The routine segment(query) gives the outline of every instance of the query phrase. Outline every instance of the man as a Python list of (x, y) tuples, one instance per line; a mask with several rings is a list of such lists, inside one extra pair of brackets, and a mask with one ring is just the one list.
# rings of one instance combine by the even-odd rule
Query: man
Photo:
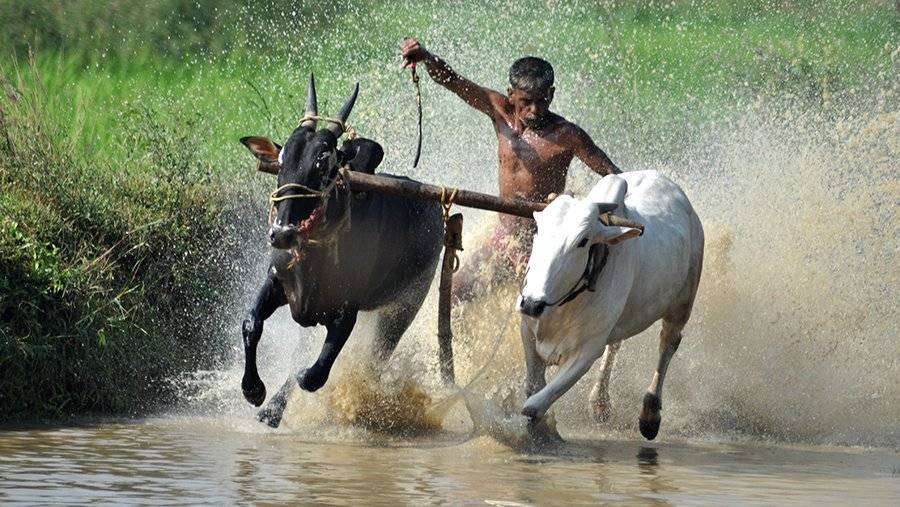
[[(570, 162), (576, 156), (601, 176), (621, 172), (583, 129), (549, 110), (555, 92), (553, 67), (547, 62), (539, 58), (528, 56), (515, 61), (509, 71), (509, 87), (506, 95), (478, 85), (459, 75), (444, 60), (429, 52), (415, 38), (406, 38), (401, 45), (404, 67), (422, 62), (433, 80), (453, 92), (472, 107), (491, 118), (498, 141), (499, 176), (500, 196), (520, 198), (535, 201), (544, 201), (552, 194), (563, 193)], [(501, 214), (500, 224), (489, 242), (468, 257), (467, 268), (457, 276), (454, 292), (460, 299), (470, 299), (482, 291), (483, 287), (500, 279), (512, 277), (526, 265), (535, 229), (534, 220)], [(500, 264), (490, 279), (477, 280), (475, 271), (493, 256), (499, 257)]]

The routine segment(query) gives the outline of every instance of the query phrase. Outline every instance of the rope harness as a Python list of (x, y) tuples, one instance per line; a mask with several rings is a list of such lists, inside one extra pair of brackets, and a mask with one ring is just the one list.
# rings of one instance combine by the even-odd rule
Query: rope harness
[(450, 219), (450, 211), (453, 205), (459, 189), (454, 188), (448, 189), (441, 186), (441, 199), (440, 203), (442, 208), (442, 217), (445, 232), (444, 237), (444, 246), (452, 251), (453, 259), (452, 268), (452, 272), (455, 273), (459, 270), (460, 262), (457, 251), (462, 249), (461, 235), (451, 234), (448, 229), (448, 223)]
[[(548, 306), (562, 306), (573, 300), (579, 295), (586, 290), (593, 292), (595, 289), (597, 279), (605, 266), (608, 258), (609, 251), (608, 246), (598, 243), (591, 246), (589, 250), (588, 260), (582, 275), (572, 288), (562, 297), (551, 303), (547, 303)], [(602, 255), (598, 258), (598, 250), (602, 249)]]
[[(335, 245), (341, 232), (350, 227), (350, 209), (349, 205), (335, 225), (323, 234), (317, 235), (319, 228), (327, 222), (326, 215), (327, 206), (332, 193), (336, 190), (342, 190), (349, 194), (349, 187), (346, 183), (344, 176), (345, 167), (339, 170), (334, 178), (321, 190), (316, 190), (304, 185), (296, 183), (290, 183), (280, 186), (269, 195), (269, 225), (272, 225), (277, 203), (293, 199), (317, 199), (321, 202), (315, 207), (308, 217), (302, 220), (295, 226), (297, 234), (297, 244), (291, 248), (292, 260), (288, 267), (292, 267), (302, 260), (307, 247), (329, 246)], [(336, 263), (338, 259), (337, 248), (334, 248), (333, 253)], [(292, 190), (296, 192), (285, 196), (283, 192)]]

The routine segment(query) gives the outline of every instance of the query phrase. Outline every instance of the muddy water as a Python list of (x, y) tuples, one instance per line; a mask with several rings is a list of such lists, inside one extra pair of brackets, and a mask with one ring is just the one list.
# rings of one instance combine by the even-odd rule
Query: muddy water
[(168, 418), (128, 423), (95, 423), (72, 428), (11, 430), (0, 433), (0, 503), (201, 503), (329, 503), (412, 504), (435, 503), (504, 505), (617, 502), (636, 503), (793, 503), (895, 504), (900, 496), (900, 455), (893, 451), (831, 448), (797, 448), (701, 442), (673, 442), (650, 444), (613, 435), (570, 436), (569, 443), (526, 453), (503, 445), (490, 438), (444, 431), (413, 439), (339, 433), (329, 427), (314, 432), (264, 431), (242, 419)]

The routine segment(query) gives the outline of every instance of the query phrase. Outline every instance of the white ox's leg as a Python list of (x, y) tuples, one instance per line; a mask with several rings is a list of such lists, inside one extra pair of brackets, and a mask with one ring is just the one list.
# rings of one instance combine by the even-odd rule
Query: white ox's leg
[(528, 397), (541, 390), (546, 386), (546, 366), (543, 360), (537, 353), (534, 335), (528, 328), (523, 319), (520, 322), (520, 335), (523, 345), (524, 356), (526, 368), (525, 387), (525, 396)]
[(560, 369), (554, 377), (544, 388), (527, 399), (522, 410), (522, 414), (534, 420), (543, 417), (552, 403), (566, 392), (588, 371), (594, 362), (602, 355), (604, 347), (587, 346), (584, 350), (574, 355), (561, 365)]
[(658, 433), (661, 420), (661, 394), (668, 366), (672, 357), (677, 350), (682, 338), (681, 331), (685, 324), (663, 320), (660, 335), (659, 358), (658, 365), (652, 381), (644, 397), (642, 410), (639, 419), (639, 425), (642, 435), (649, 440), (653, 440)]
[(600, 365), (600, 369), (597, 382), (593, 388), (590, 395), (590, 402), (593, 415), (596, 421), (602, 423), (607, 421), (610, 415), (610, 400), (608, 390), (611, 371), (615, 357), (620, 347), (622, 342), (621, 341), (606, 345), (606, 347)]

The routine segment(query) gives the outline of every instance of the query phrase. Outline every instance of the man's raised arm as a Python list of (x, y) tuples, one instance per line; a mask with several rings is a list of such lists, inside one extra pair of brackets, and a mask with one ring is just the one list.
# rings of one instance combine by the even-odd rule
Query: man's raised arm
[(575, 154), (589, 167), (600, 175), (617, 174), (622, 172), (611, 160), (602, 149), (599, 148), (585, 131), (576, 125), (572, 124), (573, 130), (573, 142)]
[(458, 74), (442, 59), (426, 50), (415, 38), (405, 38), (401, 46), (404, 68), (418, 62), (423, 62), (433, 80), (453, 92), (474, 108), (493, 118), (497, 109), (501, 108), (506, 98), (498, 92), (478, 85)]

